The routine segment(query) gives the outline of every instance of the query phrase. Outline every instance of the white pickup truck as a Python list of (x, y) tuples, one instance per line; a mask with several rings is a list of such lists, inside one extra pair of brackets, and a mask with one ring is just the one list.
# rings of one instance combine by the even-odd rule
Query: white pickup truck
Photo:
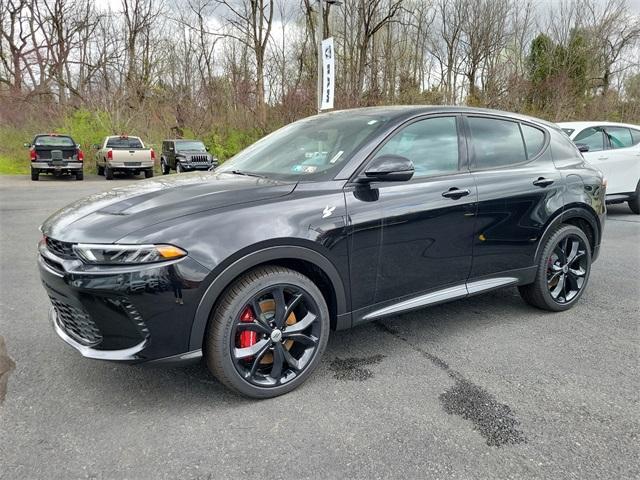
[(115, 172), (124, 172), (135, 175), (144, 172), (146, 178), (153, 177), (155, 158), (155, 153), (153, 148), (146, 148), (140, 137), (121, 135), (119, 136), (110, 136), (106, 137), (101, 145), (94, 145), (97, 150), (96, 155), (96, 162), (99, 175), (104, 175), (107, 180), (112, 180)]

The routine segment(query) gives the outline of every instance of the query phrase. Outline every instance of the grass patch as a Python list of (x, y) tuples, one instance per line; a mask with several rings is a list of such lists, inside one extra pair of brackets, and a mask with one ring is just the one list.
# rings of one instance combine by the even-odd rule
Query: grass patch
[(18, 159), (9, 157), (5, 155), (0, 155), (0, 175), (26, 175), (30, 174), (30, 164), (29, 160), (25, 159)]

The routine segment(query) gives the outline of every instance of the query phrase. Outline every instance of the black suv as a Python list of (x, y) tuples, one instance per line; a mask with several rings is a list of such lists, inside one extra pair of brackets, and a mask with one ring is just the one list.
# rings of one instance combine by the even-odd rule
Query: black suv
[(24, 146), (30, 149), (30, 156), (31, 180), (38, 181), (40, 173), (48, 173), (57, 176), (65, 174), (69, 174), (73, 176), (78, 180), (83, 180), (83, 168), (84, 154), (80, 148), (80, 145), (76, 144), (71, 136), (59, 134), (51, 133), (49, 134), (40, 134), (36, 135), (31, 143), (25, 143)]
[(175, 140), (165, 140), (162, 142), (161, 165), (162, 174), (169, 174), (172, 169), (178, 173), (195, 170), (208, 170), (218, 165), (217, 160), (208, 153), (208, 150), (202, 142), (198, 140), (173, 139)]
[(545, 310), (560, 311), (571, 308), (586, 290), (592, 262), (598, 255), (605, 213), (603, 175), (585, 163), (578, 149), (556, 126), (536, 119), (502, 112), (458, 107), (387, 107), (335, 112), (307, 118), (280, 129), (251, 146), (213, 172), (155, 179), (83, 199), (55, 213), (43, 224), (39, 260), (41, 277), (53, 304), (50, 317), (59, 336), (87, 357), (128, 362), (158, 361), (166, 363), (204, 358), (212, 372), (226, 385), (250, 397), (270, 397), (284, 393), (300, 385), (318, 365), (331, 329), (342, 329), (403, 312), (504, 287), (517, 286), (525, 302)]

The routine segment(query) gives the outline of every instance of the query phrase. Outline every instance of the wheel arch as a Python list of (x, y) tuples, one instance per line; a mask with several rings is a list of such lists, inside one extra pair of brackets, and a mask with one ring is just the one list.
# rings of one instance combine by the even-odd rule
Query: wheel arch
[(585, 233), (589, 241), (593, 255), (593, 253), (600, 243), (601, 235), (601, 226), (597, 214), (586, 205), (574, 205), (564, 209), (553, 216), (547, 225), (538, 243), (535, 254), (535, 261), (538, 262), (543, 246), (546, 241), (560, 224), (570, 224), (582, 229)]
[(344, 283), (337, 269), (330, 260), (320, 253), (308, 247), (290, 245), (265, 247), (247, 254), (229, 264), (216, 274), (204, 293), (196, 310), (191, 330), (189, 345), (189, 351), (203, 348), (203, 342), (210, 316), (220, 296), (231, 283), (244, 273), (261, 265), (269, 264), (283, 266), (298, 271), (307, 276), (317, 284), (327, 302), (331, 315), (331, 328), (335, 330), (349, 327), (351, 323), (347, 305), (347, 294)]

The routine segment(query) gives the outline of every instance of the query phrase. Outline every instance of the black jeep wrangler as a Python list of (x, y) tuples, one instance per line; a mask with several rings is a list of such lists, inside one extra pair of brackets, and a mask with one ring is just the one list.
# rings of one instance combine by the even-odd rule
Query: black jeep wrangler
[(208, 170), (218, 165), (218, 161), (208, 151), (203, 142), (198, 140), (170, 139), (162, 142), (161, 164), (162, 174), (169, 174), (172, 168), (178, 173), (195, 170)]
[(37, 134), (31, 143), (25, 143), (24, 146), (30, 149), (31, 171), (31, 179), (35, 181), (39, 180), (39, 173), (48, 173), (58, 176), (65, 174), (73, 175), (78, 180), (83, 180), (83, 165), (84, 155), (79, 145), (69, 135), (54, 134)]

